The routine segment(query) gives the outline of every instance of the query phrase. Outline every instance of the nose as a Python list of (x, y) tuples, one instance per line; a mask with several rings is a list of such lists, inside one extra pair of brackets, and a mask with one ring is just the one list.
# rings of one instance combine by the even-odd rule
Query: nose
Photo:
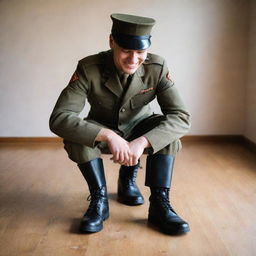
[(129, 55), (129, 63), (132, 64), (136, 64), (138, 61), (138, 57), (136, 53), (137, 52), (131, 52)]

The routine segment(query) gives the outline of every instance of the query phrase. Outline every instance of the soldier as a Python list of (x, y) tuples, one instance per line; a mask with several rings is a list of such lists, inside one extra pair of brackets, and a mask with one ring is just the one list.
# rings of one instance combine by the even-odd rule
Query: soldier
[[(79, 61), (77, 68), (68, 84), (59, 97), (50, 118), (50, 130), (64, 139), (64, 146), (70, 159), (76, 162), (88, 185), (91, 197), (89, 207), (83, 217), (80, 226), (80, 231), (84, 233), (97, 232), (103, 229), (103, 223), (109, 216), (107, 188), (101, 154), (107, 152), (111, 153), (113, 162), (120, 164), (118, 183), (118, 202), (129, 205), (140, 205), (144, 203), (144, 199), (136, 183), (136, 178), (139, 166), (139, 160), (144, 151), (147, 155), (145, 185), (150, 187), (151, 193), (149, 200), (150, 204), (148, 215), (148, 222), (156, 226), (163, 232), (174, 235), (189, 232), (189, 224), (179, 217), (170, 204), (169, 197), (175, 155), (181, 148), (180, 138), (187, 132), (190, 126), (190, 117), (171, 78), (165, 60), (161, 57), (147, 52), (151, 44), (151, 30), (156, 21), (151, 18), (122, 14), (112, 14), (111, 18), (113, 22), (111, 34), (109, 40), (110, 50), (87, 57)], [(149, 104), (156, 97), (163, 114), (159, 115), (153, 113)], [(82, 120), (78, 115), (84, 107), (86, 98), (91, 106), (88, 116)]]

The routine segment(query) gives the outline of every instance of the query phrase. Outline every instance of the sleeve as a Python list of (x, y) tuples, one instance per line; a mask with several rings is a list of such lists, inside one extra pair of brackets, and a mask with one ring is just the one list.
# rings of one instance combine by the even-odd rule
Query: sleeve
[(61, 93), (54, 108), (49, 121), (50, 130), (57, 135), (67, 140), (71, 141), (91, 147), (94, 147), (96, 144), (95, 139), (102, 127), (100, 125), (94, 124), (80, 118), (79, 115), (82, 110), (83, 110), (85, 103), (89, 90), (89, 84), (87, 79), (86, 72), (82, 67), (81, 64), (78, 64), (77, 68), (70, 81), (68, 85)]
[(166, 119), (160, 122), (160, 124), (150, 131), (143, 135), (147, 138), (151, 145), (154, 153), (155, 153), (171, 143), (185, 135), (188, 131), (190, 127), (190, 115), (185, 106), (173, 81), (171, 80), (166, 63), (164, 62), (162, 71), (157, 88), (157, 100), (160, 106), (162, 112), (166, 118)]

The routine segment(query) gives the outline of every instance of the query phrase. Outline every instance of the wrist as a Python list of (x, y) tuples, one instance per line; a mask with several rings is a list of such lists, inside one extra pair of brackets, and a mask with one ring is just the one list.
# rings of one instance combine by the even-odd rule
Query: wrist
[(96, 137), (96, 141), (108, 141), (116, 134), (110, 129), (106, 128), (102, 128)]
[(140, 141), (140, 142), (144, 148), (152, 147), (151, 146), (151, 145), (147, 138), (143, 136), (142, 136), (138, 138)]

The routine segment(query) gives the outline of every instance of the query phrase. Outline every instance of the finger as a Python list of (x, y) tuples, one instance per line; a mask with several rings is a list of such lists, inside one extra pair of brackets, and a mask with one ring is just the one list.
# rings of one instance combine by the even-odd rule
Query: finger
[(127, 163), (129, 162), (129, 156), (128, 152), (125, 152), (124, 155), (124, 162)]
[(127, 161), (123, 163), (123, 165), (127, 166), (131, 166), (130, 165), (129, 161)]
[(126, 163), (122, 165), (129, 167), (130, 166), (128, 162), (127, 161)]
[(132, 162), (133, 166), (136, 165), (137, 165), (138, 161), (138, 157), (136, 156), (134, 156), (133, 159), (133, 164)]
[(109, 159), (111, 160), (115, 163), (116, 163), (116, 159), (115, 161), (113, 156)]
[(128, 162), (128, 159), (124, 159), (126, 158), (124, 157), (123, 161), (119, 161), (120, 164), (123, 165), (127, 166)]
[(119, 154), (119, 161), (120, 163), (124, 162), (124, 154), (125, 153), (121, 152)]
[(133, 155), (131, 155), (129, 159), (129, 166), (133, 166)]
[(111, 159), (115, 162), (117, 162), (119, 159), (119, 152), (116, 152), (114, 153), (112, 158), (114, 159)]

